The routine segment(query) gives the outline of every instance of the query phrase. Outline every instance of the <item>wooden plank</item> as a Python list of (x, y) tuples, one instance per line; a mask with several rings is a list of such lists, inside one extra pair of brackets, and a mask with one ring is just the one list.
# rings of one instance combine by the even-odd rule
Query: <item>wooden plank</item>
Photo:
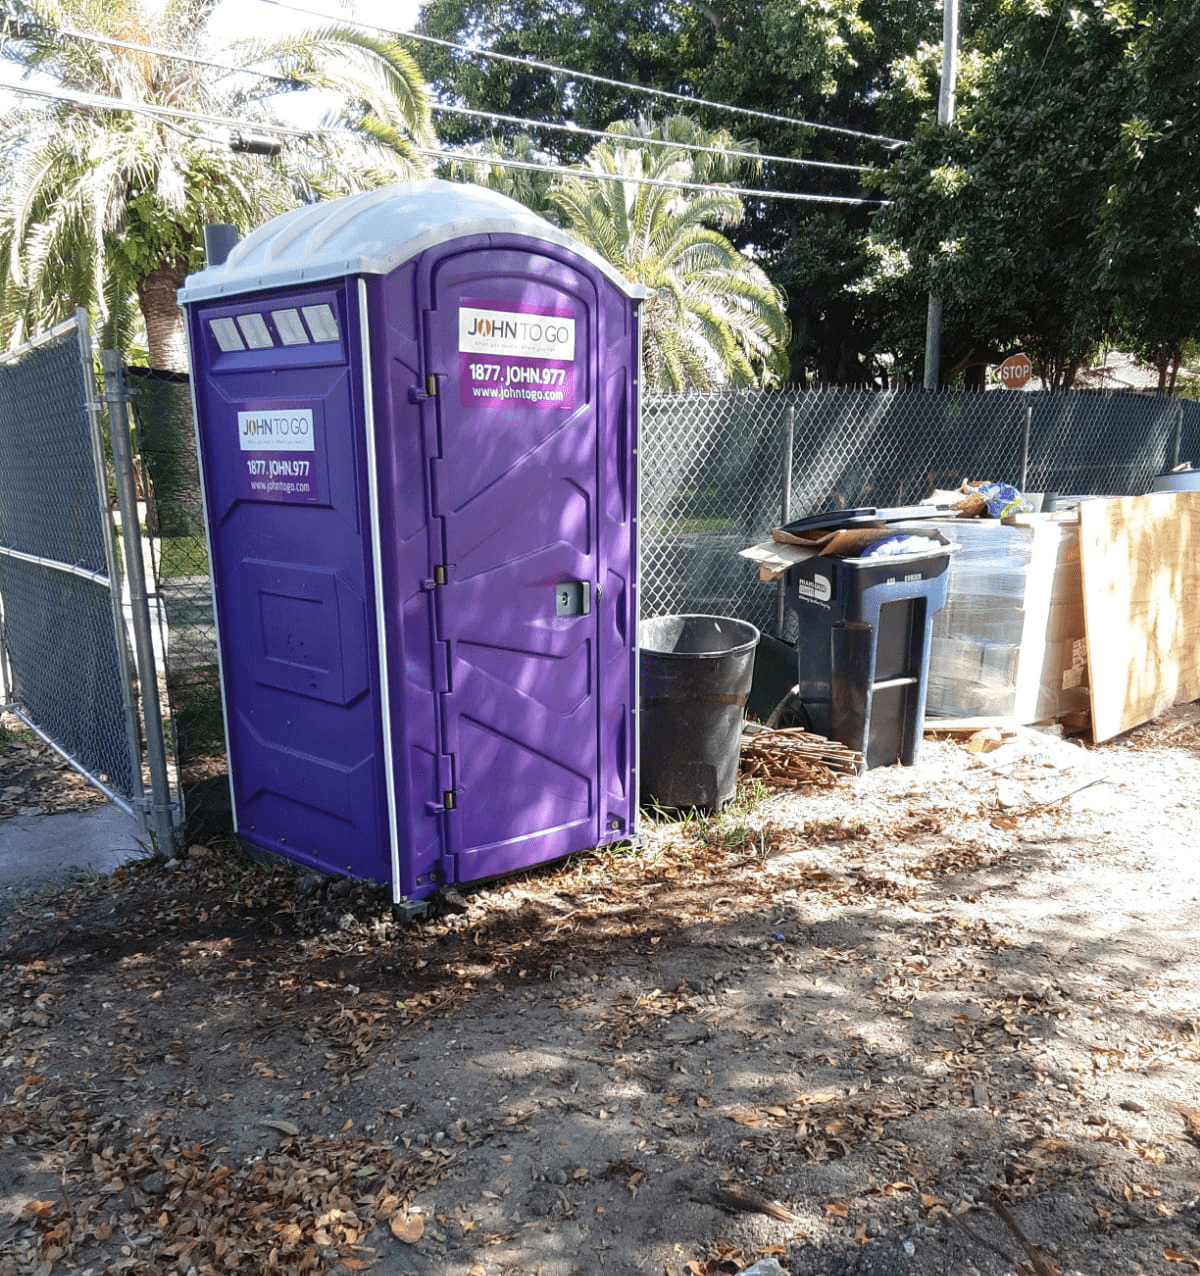
[(978, 731), (993, 728), (1005, 731), (1012, 731), (1025, 723), (1010, 715), (976, 715), (971, 717), (939, 718), (926, 716), (923, 721), (923, 734), (949, 734), (953, 735), (972, 734)]
[(1094, 741), (1103, 741), (1152, 718), (1176, 704), (1200, 699), (1200, 492), (1158, 492), (1144, 496), (1080, 502), (1080, 542)]

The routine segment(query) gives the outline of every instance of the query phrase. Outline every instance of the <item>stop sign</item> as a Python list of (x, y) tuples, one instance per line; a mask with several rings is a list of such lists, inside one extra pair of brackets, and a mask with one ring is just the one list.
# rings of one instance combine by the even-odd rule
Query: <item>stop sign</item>
[(1001, 388), (1020, 389), (1029, 381), (1032, 371), (1031, 361), (1026, 354), (1018, 353), (1007, 358), (999, 367), (999, 375)]

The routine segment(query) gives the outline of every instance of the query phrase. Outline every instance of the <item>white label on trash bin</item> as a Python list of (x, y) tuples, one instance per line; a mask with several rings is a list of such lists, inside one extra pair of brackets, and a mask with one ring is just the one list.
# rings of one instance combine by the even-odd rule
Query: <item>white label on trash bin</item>
[(832, 591), (830, 578), (818, 574), (813, 580), (800, 579), (795, 583), (798, 596), (807, 601), (825, 604), (830, 600)]

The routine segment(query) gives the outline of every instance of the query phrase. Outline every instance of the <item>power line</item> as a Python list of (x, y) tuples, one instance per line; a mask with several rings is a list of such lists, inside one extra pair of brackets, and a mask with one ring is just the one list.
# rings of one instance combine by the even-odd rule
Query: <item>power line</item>
[(79, 40), (159, 57), (164, 57), (198, 66), (221, 70), (236, 74), (244, 74), (272, 80), (293, 87), (305, 87), (302, 82), (290, 77), (268, 71), (236, 66), (203, 58), (177, 50), (167, 49), (108, 37), (67, 27), (56, 28), (56, 34)]
[(432, 159), (547, 173), (583, 180), (592, 179), (703, 193), (719, 193), (773, 200), (825, 203), (854, 206), (887, 205), (892, 201), (756, 189), (727, 185), (683, 182), (665, 179), (606, 173), (590, 169), (582, 169), (444, 149), (415, 148), (416, 153)]
[(25, 84), (0, 84), (0, 89), (18, 94), (101, 110), (122, 111), (154, 117), (187, 121), (296, 138), (311, 139), (314, 131), (264, 122), (239, 120), (228, 117), (146, 103), (132, 102), (122, 99), (61, 88), (55, 90), (39, 89)]
[(527, 68), (537, 69), (614, 88), (683, 103), (693, 107), (704, 107), (787, 125), (879, 142), (889, 146), (908, 145), (904, 140), (847, 128), (810, 121), (634, 84), (567, 68), (529, 58), (524, 58), (485, 49), (475, 49), (454, 42), (412, 31), (402, 33), (354, 18), (343, 18), (282, 0), (259, 0), (265, 4), (333, 22), (358, 26), (394, 38), (406, 38), (465, 53), (471, 56), (501, 61)]
[[(744, 188), (739, 186), (680, 182), (663, 179), (602, 173), (593, 170), (527, 162), (513, 159), (440, 149), (414, 147), (414, 153), (433, 159), (549, 173), (579, 179), (606, 180), (703, 193), (727, 193), (761, 199), (836, 204), (850, 206), (887, 205), (890, 201)], [(229, 128), (236, 132), (246, 128), (255, 132), (309, 140), (316, 136), (336, 136), (336, 130), (321, 129), (307, 130), (255, 121), (247, 121), (145, 103), (136, 103), (110, 97), (65, 89), (49, 90), (11, 84), (0, 86), (14, 93), (96, 109), (123, 111), (176, 120), (184, 120)], [(254, 149), (251, 145), (234, 149)]]
[[(306, 87), (302, 81), (271, 71), (240, 66), (199, 57), (177, 50), (107, 37), (66, 27), (56, 29), (58, 34), (78, 40), (224, 71), (229, 73), (249, 75), (297, 88)], [(755, 160), (764, 163), (788, 164), (826, 170), (859, 173), (872, 171), (871, 166), (846, 164), (798, 157), (782, 156), (732, 148), (724, 148), (656, 138), (637, 138), (637, 144), (672, 148), (697, 153)], [(596, 138), (607, 141), (620, 140), (622, 135), (572, 124), (536, 120), (442, 103), (432, 103), (431, 111), (508, 123), (520, 126)]]
[(649, 137), (635, 137), (564, 123), (535, 121), (530, 119), (442, 103), (432, 103), (431, 110), (436, 113), (447, 113), (502, 122), (582, 136), (588, 136), (619, 144), (658, 146), (698, 153), (817, 168), (858, 173), (872, 171), (871, 166), (847, 164), (768, 154), (753, 151), (696, 144)]

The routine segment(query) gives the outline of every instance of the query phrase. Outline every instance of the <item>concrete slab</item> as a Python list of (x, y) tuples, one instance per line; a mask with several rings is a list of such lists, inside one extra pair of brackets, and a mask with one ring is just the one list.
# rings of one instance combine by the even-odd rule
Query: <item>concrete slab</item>
[(119, 866), (146, 854), (146, 848), (138, 843), (142, 835), (135, 819), (118, 806), (109, 803), (86, 811), (34, 816), (15, 816), (0, 821), (0, 894), (17, 893), (27, 890), (67, 885), (81, 873), (108, 874)]

